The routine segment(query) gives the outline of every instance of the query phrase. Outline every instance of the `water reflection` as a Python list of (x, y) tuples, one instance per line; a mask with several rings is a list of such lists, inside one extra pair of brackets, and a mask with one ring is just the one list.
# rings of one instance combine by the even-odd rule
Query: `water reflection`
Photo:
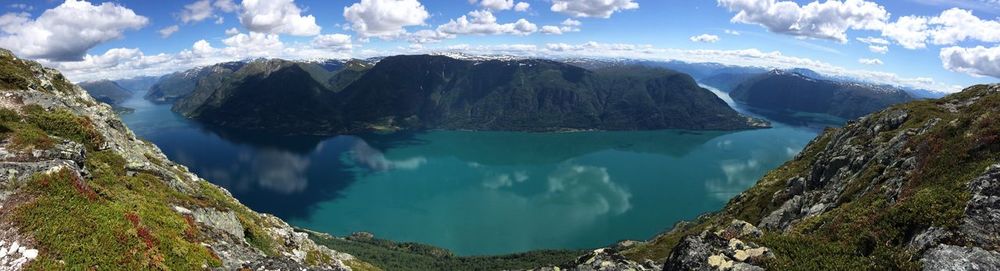
[(295, 225), (340, 235), (363, 230), (394, 240), (423, 242), (451, 249), (462, 255), (495, 254), (546, 248), (587, 248), (606, 245), (623, 238), (645, 239), (679, 220), (693, 218), (702, 213), (720, 208), (730, 197), (752, 185), (762, 174), (787, 160), (816, 135), (814, 130), (778, 125), (773, 129), (733, 132), (655, 131), (629, 132), (531, 133), (438, 131), (327, 137), (269, 135), (200, 125), (172, 114), (168, 106), (136, 104), (136, 113), (124, 116), (125, 122), (141, 136), (157, 144), (172, 159), (187, 166), (196, 173), (230, 190), (240, 201), (255, 209), (285, 218)]

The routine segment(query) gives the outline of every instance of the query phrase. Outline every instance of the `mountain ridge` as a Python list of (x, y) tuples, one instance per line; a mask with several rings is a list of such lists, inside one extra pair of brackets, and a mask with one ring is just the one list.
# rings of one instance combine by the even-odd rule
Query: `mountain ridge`
[[(538, 59), (500, 60), (465, 60), (433, 55), (414, 55), (383, 58), (373, 65), (354, 69), (343, 69), (328, 75), (334, 82), (290, 70), (282, 82), (264, 75), (245, 77), (258, 84), (269, 84), (274, 87), (267, 89), (235, 79), (222, 88), (200, 87), (190, 96), (177, 102), (174, 109), (183, 115), (217, 125), (239, 128), (271, 130), (295, 133), (339, 133), (386, 129), (450, 129), (544, 131), (601, 129), (606, 130), (667, 129), (712, 129), (725, 130), (764, 127), (765, 123), (738, 114), (716, 96), (698, 86), (691, 78), (679, 73), (651, 68), (633, 68), (636, 74), (617, 73), (602, 70), (592, 71), (555, 61)], [(264, 97), (270, 101), (283, 100), (268, 89), (299, 95), (304, 105), (295, 107), (263, 101)], [(239, 104), (247, 105), (256, 100), (259, 108), (251, 112)], [(257, 95), (240, 94), (241, 88)], [(212, 103), (200, 98), (214, 96)], [(329, 88), (335, 85), (343, 88)]]

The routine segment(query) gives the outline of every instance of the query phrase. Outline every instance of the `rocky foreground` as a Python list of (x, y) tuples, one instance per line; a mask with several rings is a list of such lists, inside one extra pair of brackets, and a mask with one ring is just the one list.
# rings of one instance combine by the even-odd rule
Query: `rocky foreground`
[(647, 265), (637, 263), (649, 258), (662, 263), (665, 270), (1000, 270), (1000, 112), (1000, 85), (978, 85), (938, 100), (918, 101), (900, 105), (851, 121), (843, 128), (829, 129), (816, 138), (793, 160), (770, 172), (753, 187), (733, 199), (721, 210), (678, 225), (653, 239), (615, 250), (614, 254), (630, 261), (620, 263), (608, 262), (601, 268), (575, 265), (584, 270), (650, 270)]
[(154, 145), (139, 139), (125, 126), (108, 105), (98, 103), (80, 88), (71, 84), (56, 71), (16, 57), (6, 50), (0, 50), (0, 270), (32, 269), (37, 270), (171, 269), (176, 270), (208, 269), (231, 270), (240, 268), (282, 270), (351, 270), (349, 266), (362, 263), (351, 256), (320, 246), (276, 217), (257, 213), (242, 205), (226, 191), (189, 172), (185, 167), (172, 162)]

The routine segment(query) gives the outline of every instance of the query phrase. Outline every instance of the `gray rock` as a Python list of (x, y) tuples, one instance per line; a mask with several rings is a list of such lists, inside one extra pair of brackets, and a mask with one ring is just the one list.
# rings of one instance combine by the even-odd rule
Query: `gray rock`
[(195, 210), (191, 213), (196, 222), (200, 223), (211, 228), (227, 233), (237, 238), (242, 239), (244, 238), (244, 228), (233, 211), (224, 212), (208, 208), (200, 208)]
[(1000, 270), (1000, 253), (991, 251), (987, 251), (977, 247), (963, 247), (947, 245), (942, 244), (927, 251), (920, 260), (923, 265), (923, 270), (946, 271)]

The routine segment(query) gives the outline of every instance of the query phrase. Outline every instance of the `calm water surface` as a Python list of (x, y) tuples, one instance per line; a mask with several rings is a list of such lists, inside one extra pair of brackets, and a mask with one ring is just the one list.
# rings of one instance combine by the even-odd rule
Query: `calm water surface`
[(622, 239), (646, 239), (680, 221), (722, 207), (728, 199), (749, 187), (767, 171), (794, 157), (818, 132), (821, 126), (795, 120), (793, 125), (776, 123), (773, 129), (733, 132), (662, 131), (547, 133), (437, 131), (383, 135), (321, 137), (287, 137), (245, 133), (205, 127), (170, 112), (169, 105), (154, 105), (135, 97), (124, 105), (137, 109), (122, 118), (137, 134), (157, 144), (171, 159), (185, 165), (203, 177), (230, 190), (242, 202), (256, 210), (275, 214), (295, 225), (338, 235), (367, 230), (379, 237), (399, 241), (414, 241), (447, 248), (461, 255), (501, 254), (538, 249), (571, 249), (604, 246)]

